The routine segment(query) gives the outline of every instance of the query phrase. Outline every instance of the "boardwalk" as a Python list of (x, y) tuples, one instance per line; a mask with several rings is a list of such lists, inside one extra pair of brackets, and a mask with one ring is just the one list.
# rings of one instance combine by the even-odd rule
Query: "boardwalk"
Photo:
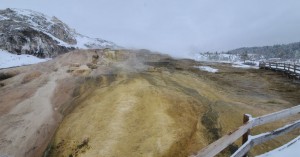
[(288, 63), (272, 62), (260, 62), (259, 65), (260, 69), (265, 69), (272, 70), (286, 74), (289, 78), (297, 80), (300, 80), (300, 65), (298, 64), (292, 63)]
[(230, 157), (243, 157), (255, 146), (272, 139), (285, 134), (295, 129), (300, 128), (300, 120), (293, 122), (275, 130), (269, 132), (263, 133), (257, 135), (249, 136), (252, 137), (248, 139), (250, 130), (255, 127), (259, 126), (287, 118), (296, 115), (300, 113), (300, 105), (297, 106), (262, 116), (254, 118), (250, 115), (246, 114), (244, 116), (244, 124), (234, 131), (224, 136), (201, 150), (196, 154), (189, 157), (212, 157), (217, 155), (223, 150), (240, 138), (246, 136), (247, 138), (244, 142), (243, 138), (243, 145)]

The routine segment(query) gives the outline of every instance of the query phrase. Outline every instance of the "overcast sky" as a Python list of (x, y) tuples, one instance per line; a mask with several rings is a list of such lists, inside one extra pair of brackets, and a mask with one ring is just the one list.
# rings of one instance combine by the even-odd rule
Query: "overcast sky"
[(188, 52), (195, 51), (224, 51), (246, 46), (259, 46), (295, 42), (300, 41), (300, 0), (46, 0), (0, 0), (0, 8), (3, 9), (8, 7), (17, 8), (30, 9), (44, 13), (48, 15), (57, 17), (82, 34), (92, 37), (98, 37), (112, 41), (122, 46), (136, 48), (145, 48), (173, 54), (177, 56), (185, 56)]

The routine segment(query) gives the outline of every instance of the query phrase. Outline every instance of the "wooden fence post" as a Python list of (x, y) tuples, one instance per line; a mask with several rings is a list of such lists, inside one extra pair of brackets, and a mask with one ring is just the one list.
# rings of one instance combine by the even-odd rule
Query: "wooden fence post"
[[(250, 115), (244, 115), (243, 121), (246, 123), (241, 126), (236, 130), (227, 134), (216, 141), (207, 146), (190, 157), (210, 157), (218, 155), (219, 153), (237, 140), (243, 137), (243, 141), (244, 145), (231, 156), (236, 157), (244, 156), (245, 152), (249, 152), (252, 147), (263, 142), (273, 138), (281, 135), (287, 132), (286, 130), (292, 130), (296, 128), (300, 128), (300, 120), (292, 124), (289, 124), (282, 128), (277, 129), (272, 131), (267, 134), (264, 133), (259, 135), (253, 136), (248, 140), (248, 137), (252, 128), (283, 119), (300, 113), (300, 103), (299, 105), (286, 109), (258, 117), (254, 118)], [(285, 128), (285, 132), (283, 131)]]
[[(248, 137), (250, 134), (250, 129), (248, 129), (248, 130), (242, 137), (242, 145), (246, 143), (248, 141)], [(249, 122), (251, 115), (247, 114), (244, 114), (243, 117), (243, 124), (245, 124)], [(247, 157), (247, 153), (248, 154), (247, 152), (244, 156), (245, 157)]]

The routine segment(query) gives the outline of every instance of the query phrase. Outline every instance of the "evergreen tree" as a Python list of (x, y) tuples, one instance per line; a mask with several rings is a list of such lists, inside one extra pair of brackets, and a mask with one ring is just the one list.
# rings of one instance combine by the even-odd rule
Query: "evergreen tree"
[(242, 53), (240, 57), (242, 61), (243, 60), (245, 64), (245, 61), (249, 59), (248, 52), (246, 51)]

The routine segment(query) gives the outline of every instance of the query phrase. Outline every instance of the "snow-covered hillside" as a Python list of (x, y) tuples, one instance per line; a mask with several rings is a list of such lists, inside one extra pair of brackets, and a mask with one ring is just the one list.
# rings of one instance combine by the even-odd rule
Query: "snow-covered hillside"
[(0, 69), (5, 68), (20, 66), (34, 64), (47, 61), (50, 59), (41, 59), (31, 55), (24, 55), (26, 54), (20, 55), (12, 54), (4, 50), (1, 50), (0, 48)]
[(239, 55), (222, 53), (195, 53), (194, 55), (193, 53), (193, 58), (198, 61), (211, 62), (229, 63), (232, 64), (232, 67), (239, 68), (258, 68), (259, 62), (261, 60), (257, 60), (251, 59), (251, 55), (246, 59), (242, 60), (244, 59)]
[(60, 20), (55, 17), (50, 17), (41, 13), (30, 10), (22, 9), (6, 9), (4, 10), (0, 10), (0, 48), (8, 51), (12, 53), (25, 54), (31, 54), (40, 57), (51, 57), (56, 56), (60, 53), (64, 53), (76, 48), (82, 49), (95, 48), (117, 48), (118, 46), (112, 42), (107, 41), (99, 38), (91, 38), (84, 35), (78, 33)]
[[(65, 46), (81, 48), (83, 49), (92, 47), (95, 48), (112, 47), (117, 46), (112, 42), (111, 42), (98, 38), (92, 38), (82, 35), (78, 33), (73, 29), (72, 29), (56, 17), (50, 17), (44, 14), (34, 11), (26, 9), (19, 9), (13, 8), (15, 9), (10, 9), (12, 10), (16, 13), (15, 15), (16, 17), (25, 20), (22, 22), (25, 22), (32, 26), (35, 29), (43, 32), (48, 35), (52, 38), (57, 41), (62, 45)], [(61, 38), (59, 32), (55, 32), (56, 27), (60, 27), (61, 31), (65, 34)]]
[(207, 61), (222, 62), (226, 62), (230, 63), (240, 61), (240, 57), (236, 55), (220, 53), (195, 53), (194, 56), (196, 60), (201, 61)]

